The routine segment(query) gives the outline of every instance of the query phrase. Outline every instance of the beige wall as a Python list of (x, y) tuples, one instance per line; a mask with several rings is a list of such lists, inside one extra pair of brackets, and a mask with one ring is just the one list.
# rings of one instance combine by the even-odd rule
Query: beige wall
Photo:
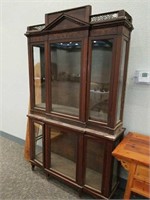
[(150, 31), (149, 21), (150, 21), (150, 0), (102, 0), (98, 1), (88, 0), (84, 1), (78, 0), (74, 1), (62, 0), (49, 1), (25, 0), (2, 0), (1, 3), (2, 14), (1, 31), (2, 52), (0, 86), (0, 121), (1, 119), (0, 130), (8, 133), (23, 139), (25, 138), (26, 124), (27, 119), (26, 116), (28, 108), (29, 91), (28, 78), (28, 61), (26, 37), (24, 35), (27, 26), (37, 24), (44, 23), (44, 14), (65, 9), (87, 5), (92, 5), (92, 14), (102, 13), (105, 12), (122, 9), (126, 10), (133, 18), (134, 29), (132, 33), (131, 46), (130, 50), (129, 65), (127, 84), (127, 88), (125, 105), (124, 116), (124, 127), (126, 127), (126, 132), (131, 131), (135, 131), (150, 135), (150, 85), (136, 85), (133, 80), (134, 73), (136, 69), (150, 69), (150, 51), (148, 55), (150, 44), (148, 34)]

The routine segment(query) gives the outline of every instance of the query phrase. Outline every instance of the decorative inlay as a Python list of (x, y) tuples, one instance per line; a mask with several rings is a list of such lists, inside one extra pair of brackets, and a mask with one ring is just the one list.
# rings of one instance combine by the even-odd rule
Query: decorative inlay
[(35, 29), (40, 31), (41, 30), (45, 28), (45, 25), (42, 25), (33, 27)]
[(91, 17), (91, 23), (93, 23), (102, 21), (114, 19), (118, 18), (118, 13), (111, 13), (113, 14), (108, 14), (95, 16)]

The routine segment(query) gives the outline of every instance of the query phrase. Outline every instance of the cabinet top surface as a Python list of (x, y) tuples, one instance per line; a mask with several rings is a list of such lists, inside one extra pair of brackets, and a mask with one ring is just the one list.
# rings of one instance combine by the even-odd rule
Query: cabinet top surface
[(127, 161), (140, 163), (147, 166), (150, 166), (150, 136), (146, 136), (138, 133), (130, 132), (129, 132), (122, 141), (115, 149), (112, 153), (117, 159), (125, 160)]

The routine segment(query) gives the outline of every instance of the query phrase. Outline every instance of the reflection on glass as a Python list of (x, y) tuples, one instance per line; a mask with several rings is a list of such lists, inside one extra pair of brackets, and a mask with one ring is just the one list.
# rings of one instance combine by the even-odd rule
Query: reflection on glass
[(40, 124), (36, 123), (34, 123), (34, 127), (35, 141), (35, 159), (42, 163), (43, 161), (43, 144), (42, 140), (43, 140), (42, 130), (42, 126)]
[(52, 80), (52, 111), (77, 116), (79, 115), (79, 106), (80, 84), (80, 79), (81, 57), (81, 43), (79, 42), (66, 42), (64, 43), (54, 43), (50, 45), (51, 49), (51, 58)]
[(96, 142), (96, 141), (88, 139), (87, 142), (87, 144), (86, 167), (85, 184), (90, 186), (100, 191), (101, 191), (102, 181), (103, 169), (104, 151), (104, 144)]
[(104, 39), (106, 40), (96, 40), (92, 41), (92, 55), (91, 70), (91, 74), (90, 93), (90, 119), (102, 121), (106, 122), (107, 121), (108, 113), (108, 107), (109, 91), (110, 81), (110, 77), (112, 62), (112, 50), (113, 42), (112, 40), (108, 40)]
[(121, 101), (123, 86), (123, 80), (124, 68), (125, 62), (126, 50), (126, 46), (127, 44), (125, 40), (123, 42), (122, 48), (121, 63), (119, 71), (119, 79), (118, 88), (118, 92), (117, 107), (117, 121), (116, 121), (117, 123), (120, 119), (121, 105)]
[(63, 131), (60, 131), (55, 129), (51, 129), (51, 168), (65, 175), (74, 180), (76, 179), (76, 165), (77, 155), (76, 157), (77, 149), (77, 135), (72, 133), (68, 133)]
[(42, 44), (34, 46), (33, 47), (33, 55), (34, 71), (34, 80), (35, 96), (35, 105), (36, 107), (45, 108), (45, 70), (44, 53), (44, 45)]

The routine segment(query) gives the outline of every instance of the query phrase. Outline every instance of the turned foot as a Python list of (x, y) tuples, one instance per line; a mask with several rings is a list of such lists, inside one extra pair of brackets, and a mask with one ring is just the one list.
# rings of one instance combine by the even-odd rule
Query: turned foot
[(31, 164), (31, 168), (33, 172), (35, 168), (35, 165)]
[(82, 195), (82, 188), (81, 188), (79, 189), (78, 190), (79, 196), (81, 199)]

